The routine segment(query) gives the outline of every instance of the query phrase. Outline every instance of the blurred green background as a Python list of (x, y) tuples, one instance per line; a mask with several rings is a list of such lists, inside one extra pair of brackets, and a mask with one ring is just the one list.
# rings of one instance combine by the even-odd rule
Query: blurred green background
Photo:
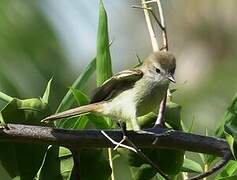
[[(98, 20), (98, 0), (86, 1), (69, 0), (65, 1), (51, 0), (32, 1), (28, 0), (17, 1), (9, 0), (0, 0), (0, 90), (14, 97), (25, 98), (41, 96), (48, 80), (53, 76), (53, 85), (50, 103), (55, 109), (65, 93), (84, 67), (96, 56), (96, 36)], [(174, 95), (174, 101), (183, 106), (183, 120), (188, 127), (194, 120), (194, 132), (204, 133), (206, 128), (212, 135), (222, 117), (224, 111), (237, 89), (237, 59), (237, 53), (235, 49), (237, 44), (237, 22), (235, 17), (237, 2), (233, 0), (225, 1), (221, 0), (213, 1), (179, 0), (162, 1), (168, 32), (170, 50), (177, 56), (177, 68), (176, 75), (178, 91)], [(132, 9), (130, 5), (140, 5), (139, 1), (132, 0), (128, 1), (124, 0), (119, 1), (103, 0), (108, 14), (110, 37), (113, 41), (111, 52), (114, 72), (131, 67), (137, 63), (135, 53), (142, 58), (146, 57), (152, 50), (142, 10)], [(84, 91), (89, 94), (96, 84), (92, 80)], [(1, 106), (5, 105), (1, 101)]]

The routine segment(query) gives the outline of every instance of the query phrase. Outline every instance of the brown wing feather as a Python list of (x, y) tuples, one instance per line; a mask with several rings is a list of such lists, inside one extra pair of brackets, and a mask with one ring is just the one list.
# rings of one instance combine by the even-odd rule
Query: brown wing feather
[(143, 75), (143, 73), (141, 70), (135, 69), (133, 70), (128, 70), (122, 71), (116, 74), (109, 79), (104, 82), (101, 86), (96, 89), (91, 99), (91, 103), (93, 103), (101, 101), (108, 100), (112, 98), (120, 93), (124, 90), (131, 88), (132, 88), (136, 81), (140, 79)]

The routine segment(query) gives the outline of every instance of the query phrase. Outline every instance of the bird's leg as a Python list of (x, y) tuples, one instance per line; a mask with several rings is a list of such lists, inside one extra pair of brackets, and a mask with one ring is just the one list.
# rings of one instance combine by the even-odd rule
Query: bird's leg
[(125, 141), (127, 140), (127, 136), (126, 123), (122, 122), (119, 121), (119, 124), (121, 128), (123, 135), (123, 137), (121, 141), (119, 142), (118, 143), (114, 149), (115, 150)]

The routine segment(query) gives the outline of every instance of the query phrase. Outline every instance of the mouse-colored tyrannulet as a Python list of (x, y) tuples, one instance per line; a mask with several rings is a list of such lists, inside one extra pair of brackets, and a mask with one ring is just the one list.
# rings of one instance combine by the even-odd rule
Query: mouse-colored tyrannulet
[(129, 70), (122, 71), (116, 74), (102, 84), (96, 91), (92, 99), (90, 104), (65, 111), (45, 118), (41, 121), (47, 121), (59, 119), (73, 116), (82, 115), (89, 112), (92, 113), (97, 113), (111, 117), (114, 117), (118, 119), (123, 122), (131, 122), (132, 129), (136, 131), (141, 130), (137, 121), (137, 117), (144, 115), (150, 112), (155, 110), (159, 105), (161, 101), (166, 93), (170, 81), (175, 82), (173, 75), (175, 71), (176, 66), (176, 62), (175, 58), (171, 53), (167, 52), (153, 52), (149, 57), (144, 60), (143, 64), (136, 68)]

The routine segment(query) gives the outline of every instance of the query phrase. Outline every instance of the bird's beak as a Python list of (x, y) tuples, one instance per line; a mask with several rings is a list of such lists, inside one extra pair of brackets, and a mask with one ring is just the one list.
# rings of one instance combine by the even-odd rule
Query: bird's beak
[(170, 75), (170, 73), (167, 77), (171, 82), (176, 83), (176, 81), (173, 76), (174, 75)]

